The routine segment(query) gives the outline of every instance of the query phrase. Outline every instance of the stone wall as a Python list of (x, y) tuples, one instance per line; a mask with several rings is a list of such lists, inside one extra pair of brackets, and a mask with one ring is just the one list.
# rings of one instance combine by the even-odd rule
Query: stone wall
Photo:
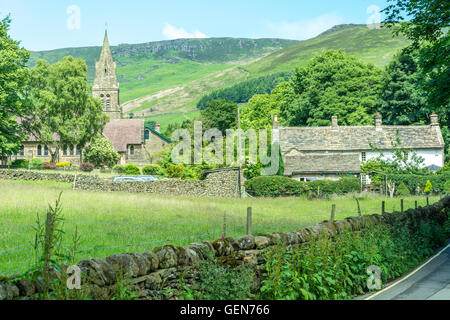
[[(101, 179), (95, 175), (86, 175), (80, 174), (76, 176), (75, 189), (81, 190), (113, 192), (114, 191), (140, 193), (149, 193), (169, 195), (181, 195), (211, 197), (226, 197), (233, 198), (244, 194), (244, 182), (243, 171), (236, 168), (221, 169), (208, 171), (204, 180), (163, 180), (147, 182), (112, 182), (112, 180)], [(23, 180), (44, 180), (73, 183), (76, 175), (52, 172), (19, 170), (0, 170), (0, 179)]]
[[(247, 264), (255, 269), (257, 277), (256, 281), (258, 286), (264, 276), (265, 251), (281, 242), (291, 249), (306, 244), (313, 239), (324, 233), (331, 237), (343, 231), (357, 231), (362, 230), (368, 226), (381, 223), (392, 224), (396, 221), (400, 221), (405, 224), (412, 221), (433, 220), (442, 224), (447, 218), (447, 213), (450, 206), (450, 195), (438, 202), (431, 206), (408, 210), (403, 213), (399, 212), (353, 217), (333, 222), (325, 221), (313, 226), (286, 233), (278, 232), (253, 236), (244, 236), (238, 239), (228, 238), (195, 243), (182, 247), (167, 245), (150, 250), (143, 253), (128, 253), (112, 255), (104, 259), (94, 258), (82, 261), (78, 263), (83, 275), (82, 285), (93, 299), (108, 299), (113, 295), (118, 279), (125, 274), (130, 286), (138, 292), (141, 299), (176, 299), (176, 292), (180, 287), (180, 277), (184, 278), (184, 283), (189, 286), (194, 287), (198, 274), (196, 263), (209, 255), (214, 255), (218, 260), (233, 266)], [(43, 290), (43, 279), (38, 277), (35, 283), (27, 279), (6, 281), (0, 282), (0, 300), (30, 297)], [(52, 276), (57, 277), (60, 275), (55, 271)]]

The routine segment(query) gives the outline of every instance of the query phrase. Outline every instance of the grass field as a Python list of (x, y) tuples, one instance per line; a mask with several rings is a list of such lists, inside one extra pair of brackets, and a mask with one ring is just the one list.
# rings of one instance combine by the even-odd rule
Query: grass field
[[(0, 274), (11, 274), (24, 271), (33, 260), (34, 227), (38, 213), (43, 219), (49, 204), (54, 204), (59, 192), (63, 191), (62, 198), (65, 236), (64, 245), (70, 248), (76, 227), (81, 237), (76, 260), (92, 257), (105, 257), (114, 253), (133, 252), (143, 252), (164, 244), (185, 245), (193, 242), (220, 238), (223, 231), (224, 216), (226, 213), (227, 236), (239, 237), (246, 233), (246, 208), (250, 205), (253, 209), (253, 234), (278, 231), (292, 231), (328, 219), (330, 215), (331, 204), (335, 203), (337, 207), (336, 219), (356, 215), (356, 202), (350, 197), (340, 197), (330, 201), (322, 200), (309, 201), (305, 199), (293, 198), (263, 199), (250, 198), (244, 199), (218, 199), (185, 197), (171, 197), (158, 195), (140, 194), (73, 191), (70, 184), (40, 181), (36, 182), (14, 181), (3, 180), (0, 184), (0, 192), (2, 196), (0, 202)], [(362, 214), (380, 213), (381, 199), (387, 200), (386, 211), (400, 210), (400, 199), (386, 199), (376, 196), (367, 196), (360, 200)], [(414, 207), (414, 200), (419, 200), (419, 205), (425, 205), (425, 198), (407, 198), (405, 202), (405, 208)], [(431, 198), (433, 203), (438, 198)]]

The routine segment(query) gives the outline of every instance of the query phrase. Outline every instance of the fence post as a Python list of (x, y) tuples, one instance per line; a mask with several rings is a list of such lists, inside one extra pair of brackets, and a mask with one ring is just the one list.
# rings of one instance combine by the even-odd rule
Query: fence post
[(429, 197), (427, 196), (426, 198), (427, 206), (429, 206)]
[(359, 200), (356, 198), (357, 206), (358, 216), (361, 217), (361, 212)]
[(247, 210), (247, 235), (252, 235), (252, 207), (248, 207)]
[(223, 231), (222, 238), (225, 238), (226, 236), (226, 212), (224, 212), (224, 216)]
[(76, 188), (76, 187), (77, 173), (76, 175), (75, 173), (74, 177), (73, 186), (73, 190), (77, 189)]
[(400, 203), (401, 202), (400, 206), (401, 204), (401, 213), (405, 212), (404, 211), (404, 199), (401, 199)]
[(415, 201), (415, 209), (419, 208), (418, 207), (418, 203), (416, 199)]
[(385, 212), (385, 201), (382, 201), (382, 206), (381, 213), (384, 214)]
[(334, 222), (335, 218), (335, 213), (336, 205), (334, 204), (332, 204), (332, 208), (330, 221), (333, 222)]

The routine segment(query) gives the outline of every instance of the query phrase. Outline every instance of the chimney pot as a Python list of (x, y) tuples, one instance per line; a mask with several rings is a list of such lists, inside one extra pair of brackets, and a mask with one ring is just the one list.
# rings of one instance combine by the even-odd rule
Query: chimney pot
[(338, 117), (336, 116), (332, 116), (332, 127), (333, 129), (337, 129), (338, 127)]
[(437, 114), (433, 112), (430, 116), (431, 124), (431, 126), (439, 126), (439, 123)]
[(382, 117), (380, 113), (378, 112), (375, 117), (375, 126), (377, 130), (381, 130), (382, 124)]

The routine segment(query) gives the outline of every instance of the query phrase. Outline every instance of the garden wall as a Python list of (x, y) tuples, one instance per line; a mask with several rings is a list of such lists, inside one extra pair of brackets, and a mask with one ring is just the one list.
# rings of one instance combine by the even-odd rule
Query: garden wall
[(238, 168), (228, 168), (215, 170), (205, 172), (206, 176), (205, 180), (163, 180), (148, 182), (113, 182), (110, 180), (101, 179), (95, 175), (76, 175), (75, 181), (75, 175), (51, 172), (19, 170), (0, 170), (0, 179), (23, 180), (46, 180), (60, 182), (64, 182), (75, 183), (75, 189), (81, 190), (98, 191), (105, 191), (110, 192), (115, 191), (139, 193), (149, 193), (169, 195), (182, 195), (212, 197), (226, 197), (230, 198), (237, 197), (244, 194), (244, 180), (243, 171)]
[[(138, 292), (141, 299), (177, 299), (177, 290), (181, 288), (180, 278), (183, 278), (184, 284), (195, 288), (198, 274), (196, 263), (210, 255), (214, 255), (222, 263), (232, 266), (247, 264), (254, 268), (257, 276), (256, 281), (257, 287), (264, 276), (265, 251), (281, 242), (292, 249), (305, 244), (324, 233), (331, 237), (343, 231), (356, 231), (364, 229), (368, 226), (381, 223), (392, 224), (399, 221), (403, 223), (433, 220), (441, 224), (447, 219), (447, 213), (450, 206), (450, 195), (430, 206), (407, 210), (403, 213), (399, 212), (353, 217), (333, 222), (325, 221), (313, 226), (286, 233), (278, 232), (253, 236), (244, 236), (238, 239), (228, 237), (223, 239), (195, 243), (182, 247), (167, 245), (150, 250), (143, 253), (128, 253), (112, 255), (104, 259), (94, 258), (82, 261), (78, 263), (83, 275), (82, 285), (93, 299), (107, 299), (113, 296), (121, 274), (126, 274), (131, 287)], [(43, 279), (39, 276), (36, 281), (25, 279), (14, 281), (0, 281), (0, 300), (17, 298), (30, 297), (43, 290)], [(54, 271), (52, 276), (59, 277), (58, 272)]]

